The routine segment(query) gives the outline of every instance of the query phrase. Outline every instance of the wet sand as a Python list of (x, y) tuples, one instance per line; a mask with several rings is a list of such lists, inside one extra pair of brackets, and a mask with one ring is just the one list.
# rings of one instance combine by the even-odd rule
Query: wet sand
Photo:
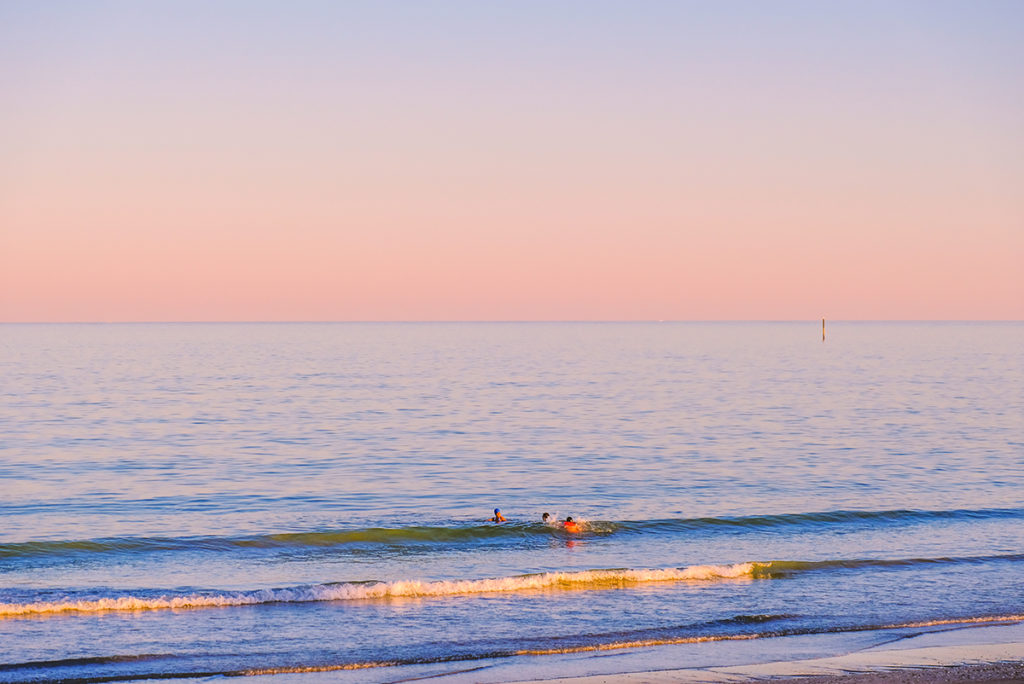
[(585, 677), (550, 681), (595, 684), (602, 682), (610, 684), (668, 684), (674, 682), (697, 684), (701, 682), (768, 682), (775, 684), (954, 684), (965, 682), (983, 682), (987, 684), (1024, 684), (1024, 659), (1015, 662), (918, 668), (906, 668), (857, 674), (751, 678), (718, 676), (688, 671), (671, 671)]
[(906, 669), (851, 675), (802, 677), (793, 679), (774, 680), (778, 682), (800, 682), (800, 684), (911, 684), (930, 683), (953, 684), (961, 682), (986, 682), (990, 684), (1007, 684), (1024, 682), (1024, 660), (1015, 662), (978, 665), (966, 665), (917, 669)]
[[(869, 633), (851, 633), (845, 641), (843, 635), (819, 635), (817, 648), (831, 650), (831, 654), (808, 658), (780, 659), (778, 650), (766, 650), (747, 655), (743, 664), (694, 663), (695, 667), (665, 667), (675, 656), (669, 651), (651, 652), (646, 659), (639, 653), (621, 664), (631, 666), (616, 673), (533, 679), (548, 684), (679, 684), (750, 682), (798, 682), (802, 684), (899, 684), (981, 682), (993, 684), (1024, 683), (1024, 621), (998, 624), (976, 625), (967, 624), (944, 626), (913, 632), (900, 631), (891, 638), (869, 646), (862, 640), (867, 636), (878, 639), (886, 630)], [(782, 637), (775, 647), (790, 645), (795, 653), (814, 649), (814, 638), (801, 637), (797, 639)], [(691, 646), (691, 659), (696, 656)]]

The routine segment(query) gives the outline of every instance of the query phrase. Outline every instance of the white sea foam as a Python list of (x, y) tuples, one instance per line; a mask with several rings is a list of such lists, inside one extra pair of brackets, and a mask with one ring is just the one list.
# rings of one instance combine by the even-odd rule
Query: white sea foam
[(225, 593), (152, 598), (132, 596), (92, 599), (0, 604), (0, 617), (9, 617), (70, 612), (91, 612), (189, 609), (287, 602), (308, 602), (415, 597), (435, 597), (486, 593), (549, 590), (577, 590), (591, 588), (610, 588), (657, 582), (704, 581), (752, 577), (758, 566), (755, 562), (721, 566), (703, 565), (684, 568), (591, 570), (571, 572), (554, 572), (486, 579), (438, 581), (421, 581), (415, 580), (384, 582), (346, 583)]

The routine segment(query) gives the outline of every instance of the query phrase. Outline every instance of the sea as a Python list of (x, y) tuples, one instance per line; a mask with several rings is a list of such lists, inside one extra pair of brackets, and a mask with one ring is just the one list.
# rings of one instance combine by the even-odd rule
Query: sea
[[(429, 678), (487, 683), (609, 670), (614, 655), (657, 667), (666, 645), (705, 644), (737, 656), (803, 635), (844, 635), (877, 644), (897, 630), (1024, 620), (1024, 323), (829, 322), (824, 340), (819, 322), (0, 324), (0, 682), (99, 682), (256, 676), (271, 681), (380, 683)], [(577, 533), (561, 526), (568, 515), (581, 524)], [(498, 507), (507, 522), (489, 522)]]

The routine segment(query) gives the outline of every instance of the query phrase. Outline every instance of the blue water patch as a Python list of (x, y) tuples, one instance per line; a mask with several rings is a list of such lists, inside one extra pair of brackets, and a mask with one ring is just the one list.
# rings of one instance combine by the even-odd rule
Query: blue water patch
[[(0, 370), (7, 410), (0, 413), (0, 470), (7, 485), (0, 500), (0, 643), (0, 681), (244, 674), (258, 666), (275, 672), (367, 666), (416, 668), (456, 662), (472, 669), (521, 654), (592, 653), (698, 639), (752, 639), (964, 621), (1000, 621), (1024, 614), (1020, 585), (1024, 479), (1019, 417), (1024, 414), (1024, 324), (835, 324), (825, 345), (812, 324), (554, 324), (5, 326)], [(366, 682), (395, 680), (396, 674), (365, 675)], [(560, 525), (570, 515), (581, 524), (577, 533)], [(509, 522), (487, 522), (498, 506)]]

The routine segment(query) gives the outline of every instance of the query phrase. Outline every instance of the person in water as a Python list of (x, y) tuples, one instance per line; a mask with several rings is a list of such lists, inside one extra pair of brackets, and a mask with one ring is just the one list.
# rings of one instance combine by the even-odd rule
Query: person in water
[(579, 524), (575, 522), (571, 516), (568, 516), (562, 524), (563, 528), (568, 532), (573, 533), (577, 533), (581, 531)]
[(542, 522), (547, 525), (550, 521), (550, 517), (551, 518), (550, 514), (546, 512), (544, 512), (542, 516)]
[(494, 517), (490, 518), (489, 521), (498, 523), (505, 522), (506, 518), (501, 514), (500, 508), (494, 508)]

